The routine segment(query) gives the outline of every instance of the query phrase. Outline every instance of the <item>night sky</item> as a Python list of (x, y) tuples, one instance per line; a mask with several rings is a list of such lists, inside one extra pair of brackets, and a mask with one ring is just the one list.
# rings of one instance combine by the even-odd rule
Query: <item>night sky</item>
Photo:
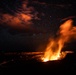
[[(75, 2), (73, 1), (64, 1), (64, 0), (60, 2), (51, 0), (53, 1), (36, 0), (0, 0), (0, 52), (11, 51), (43, 51), (45, 49), (47, 42), (48, 44), (48, 39), (51, 37), (56, 37), (56, 33), (58, 30), (60, 25), (66, 21), (66, 20), (71, 19), (73, 20), (73, 24), (76, 25), (76, 9)], [(72, 45), (76, 43), (75, 42), (73, 43), (72, 44)]]

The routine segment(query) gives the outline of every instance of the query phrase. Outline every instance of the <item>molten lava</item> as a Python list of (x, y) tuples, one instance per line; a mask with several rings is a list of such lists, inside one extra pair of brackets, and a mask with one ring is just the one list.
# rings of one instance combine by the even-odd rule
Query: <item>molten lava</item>
[[(69, 20), (67, 21), (61, 25), (59, 30), (57, 34), (57, 37), (53, 38), (50, 40), (49, 39), (49, 43), (46, 48), (44, 54), (41, 58), (41, 59), (43, 62), (55, 60), (60, 60), (64, 58), (65, 58), (66, 54), (68, 53), (72, 53), (72, 51), (68, 51), (62, 52), (62, 48), (65, 46), (63, 45), (72, 39), (70, 38), (73, 38), (76, 33), (75, 27), (72, 26), (72, 20)], [(71, 33), (72, 33), (72, 34), (71, 35)]]
[(43, 55), (42, 59), (44, 62), (48, 61), (52, 60), (50, 61), (54, 60), (58, 60), (62, 59), (66, 56), (66, 52), (62, 53), (64, 52), (61, 52), (61, 50), (63, 46), (59, 43), (53, 40), (52, 40), (47, 47), (45, 52), (44, 53), (44, 57)]

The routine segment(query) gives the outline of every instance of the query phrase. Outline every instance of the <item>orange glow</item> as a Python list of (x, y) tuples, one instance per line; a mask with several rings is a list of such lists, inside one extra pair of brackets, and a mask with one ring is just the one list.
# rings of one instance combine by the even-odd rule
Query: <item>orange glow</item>
[[(57, 41), (51, 40), (53, 41), (50, 41), (49, 45), (47, 47), (43, 57), (42, 58), (42, 59), (44, 62), (52, 60), (50, 61), (55, 60), (61, 59), (61, 50), (63, 46), (61, 43), (63, 43), (61, 41)], [(65, 55), (64, 54), (64, 56), (65, 56)]]
[(0, 24), (5, 23), (7, 23), (5, 24), (13, 28), (20, 29), (30, 29), (31, 28), (32, 20), (31, 22), (32, 18), (32, 15), (30, 14), (17, 13), (14, 17), (14, 15), (6, 14), (2, 14), (2, 19)]
[(49, 43), (46, 48), (44, 54), (41, 58), (42, 61), (44, 62), (56, 60), (60, 60), (64, 58), (68, 52), (69, 54), (70, 52), (71, 51), (66, 52), (68, 51), (62, 52), (62, 48), (64, 47), (64, 44), (68, 42), (69, 39), (70, 41), (71, 36), (70, 38), (70, 33), (72, 29), (72, 20), (69, 20), (67, 21), (63, 24), (60, 26), (60, 30), (58, 32), (58, 36), (57, 37), (52, 39), (52, 40), (49, 41)]
[(31, 20), (31, 16), (29, 15), (23, 14), (22, 12), (21, 16), (23, 20), (27, 21)]

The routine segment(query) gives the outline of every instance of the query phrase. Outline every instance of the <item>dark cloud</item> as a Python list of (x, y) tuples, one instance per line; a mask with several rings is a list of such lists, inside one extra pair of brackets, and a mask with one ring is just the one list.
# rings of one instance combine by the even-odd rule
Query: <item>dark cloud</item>
[[(32, 20), (34, 19), (38, 20), (36, 19), (40, 19), (37, 17), (38, 12), (37, 14), (37, 10), (36, 13), (34, 7), (30, 6), (28, 8), (28, 1), (22, 1), (22, 3), (20, 7), (16, 9), (16, 12), (14, 12), (14, 10), (12, 10), (9, 6), (8, 9), (10, 9), (11, 13), (13, 11), (14, 13), (14, 15), (7, 13), (1, 13), (0, 15), (1, 19), (0, 20), (0, 24), (3, 24), (4, 23), (9, 26), (14, 28), (18, 28), (21, 29), (19, 28), (23, 29), (21, 28), (25, 29), (29, 28), (28, 29), (30, 28), (32, 24)], [(34, 13), (31, 12), (35, 11), (34, 12)], [(7, 4), (6, 5), (7, 7)]]
[[(48, 35), (44, 34), (35, 34), (29, 35), (28, 33), (24, 33), (13, 35), (9, 33), (9, 29), (4, 29), (0, 28), (3, 30), (0, 30), (0, 37), (1, 35), (0, 40), (0, 48), (2, 52), (2, 50), (5, 51), (33, 51), (37, 50), (37, 48), (41, 46), (43, 43), (45, 45), (47, 41), (47, 40), (50, 35), (46, 34)], [(44, 40), (43, 41), (43, 39), (44, 39)], [(41, 42), (41, 40), (42, 40), (42, 41)], [(41, 49), (40, 48), (40, 50), (41, 50)]]
[(0, 14), (2, 15), (1, 22), (1, 23), (5, 23), (7, 25), (11, 27), (17, 28), (21, 29), (19, 28), (25, 28), (25, 29), (30, 27), (32, 17), (30, 16), (32, 15), (28, 15), (21, 13), (18, 14), (14, 16), (13, 16), (9, 14)]
[[(1, 0), (0, 3), (0, 37), (1, 35), (0, 40), (0, 45), (2, 48), (9, 49), (9, 47), (13, 49), (16, 48), (14, 49), (18, 48), (23, 49), (27, 48), (27, 50), (29, 50), (34, 49), (32, 50), (38, 49), (36, 50), (40, 49), (41, 51), (43, 47), (44, 49), (45, 44), (46, 44), (49, 37), (55, 36), (56, 32), (59, 28), (59, 27), (63, 21), (67, 20), (68, 19), (75, 18), (75, 13), (76, 15), (75, 8), (72, 4), (69, 3), (67, 4), (62, 3), (64, 4), (62, 4), (44, 1), (30, 0), (12, 0), (14, 1), (6, 0)], [(30, 47), (31, 49), (29, 49)]]
[(67, 21), (65, 20), (76, 18), (76, 16), (71, 16), (61, 19), (61, 21)]
[[(1, 17), (3, 18), (0, 19), (1, 23), (0, 21), (1, 25), (3, 23), (7, 25), (8, 26), (15, 28), (28, 29), (32, 29), (30, 28), (35, 29), (39, 29), (37, 28), (47, 31), (49, 27), (49, 25), (50, 25), (55, 22), (57, 20), (58, 20), (57, 23), (60, 19), (65, 18), (69, 16), (73, 16), (71, 15), (72, 13), (74, 17), (73, 9), (70, 8), (72, 8), (72, 4), (66, 4), (62, 3), (64, 4), (60, 3), (62, 4), (56, 3), (51, 3), (53, 2), (47, 3), (46, 1), (42, 1), (32, 0), (34, 1), (29, 0), (25, 0), (21, 1), (22, 0), (16, 0), (15, 2), (15, 0), (11, 2), (8, 0), (4, 2), (2, 2), (4, 7), (5, 4), (5, 7), (3, 8), (7, 9), (3, 11), (5, 11), (5, 13), (1, 13), (0, 16)], [(9, 11), (13, 13), (14, 14), (9, 13)], [(13, 5), (11, 4), (14, 3)], [(54, 22), (53, 21), (54, 19)], [(44, 28), (41, 28), (42, 27)]]

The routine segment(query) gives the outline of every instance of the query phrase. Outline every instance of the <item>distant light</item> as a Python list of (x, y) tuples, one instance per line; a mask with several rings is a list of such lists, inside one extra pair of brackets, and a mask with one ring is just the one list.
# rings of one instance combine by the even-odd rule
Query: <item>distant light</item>
[(36, 36), (36, 34), (33, 34), (33, 36)]

